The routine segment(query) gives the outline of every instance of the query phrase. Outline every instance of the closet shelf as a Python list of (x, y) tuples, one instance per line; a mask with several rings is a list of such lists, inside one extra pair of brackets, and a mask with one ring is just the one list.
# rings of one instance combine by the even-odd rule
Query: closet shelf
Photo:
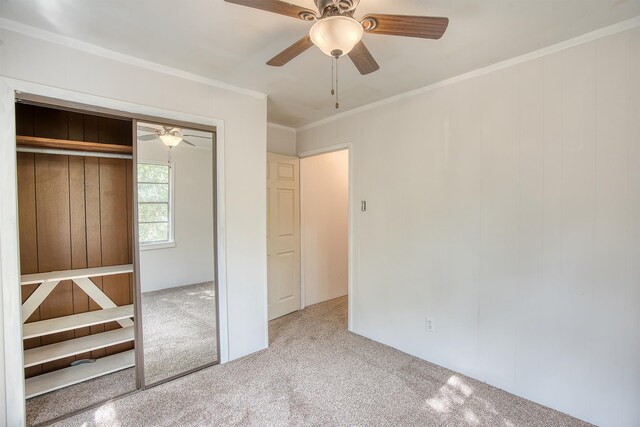
[(124, 319), (134, 317), (133, 304), (111, 308), (98, 310), (77, 314), (29, 323), (23, 325), (23, 339), (27, 339), (66, 331)]
[(114, 275), (118, 274), (133, 273), (133, 264), (128, 264), (126, 265), (122, 265), (103, 267), (58, 271), (43, 273), (29, 274), (21, 276), (21, 285), (37, 284), (47, 281), (55, 281), (72, 280), (82, 278)]
[(23, 136), (17, 135), (16, 140), (17, 146), (57, 149), (83, 151), (106, 153), (125, 154), (132, 154), (133, 150), (132, 146), (80, 141), (55, 139), (51, 138), (46, 138), (27, 136)]
[(124, 352), (98, 359), (93, 363), (83, 364), (66, 368), (30, 378), (25, 381), (25, 392), (26, 398), (30, 398), (39, 395), (58, 389), (128, 368), (133, 367), (135, 363), (135, 356), (134, 349)]
[(30, 349), (24, 351), (24, 368), (29, 367), (86, 352), (134, 340), (134, 327), (127, 327), (112, 330), (102, 333), (95, 334)]
[[(117, 322), (122, 328), (116, 329), (30, 349), (24, 351), (24, 368), (29, 367), (98, 349), (134, 341), (134, 323), (131, 319), (134, 315), (132, 305), (118, 306), (89, 277), (107, 276), (133, 273), (133, 264), (122, 265), (21, 275), (21, 285), (40, 284), (22, 304), (23, 338), (31, 338), (112, 321)], [(26, 379), (27, 397), (31, 397), (132, 366), (134, 362), (133, 351), (127, 351), (86, 364), (66, 368)], [(57, 318), (25, 323), (54, 290), (59, 283), (70, 279), (92, 300), (102, 309), (100, 310), (74, 314)]]

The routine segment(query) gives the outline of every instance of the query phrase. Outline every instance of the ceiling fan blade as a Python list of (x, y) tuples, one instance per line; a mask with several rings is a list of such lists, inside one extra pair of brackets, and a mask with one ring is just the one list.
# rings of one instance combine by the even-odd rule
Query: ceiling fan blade
[(154, 140), (159, 138), (157, 134), (154, 133), (154, 134), (140, 136), (139, 135), (137, 139), (140, 141), (149, 141)]
[(362, 75), (366, 75), (376, 71), (380, 68), (368, 49), (367, 48), (361, 40), (351, 51), (347, 54)]
[(183, 142), (191, 146), (194, 146), (195, 148), (196, 145), (188, 141), (183, 138), (181, 141), (182, 142)]
[(227, 2), (240, 5), (258, 9), (304, 20), (312, 20), (318, 15), (315, 11), (279, 0), (224, 0)]
[(449, 21), (447, 17), (430, 17), (378, 14), (368, 14), (362, 20), (363, 28), (368, 33), (434, 39), (438, 39), (442, 37), (447, 28)]
[(156, 133), (160, 130), (153, 128), (147, 126), (139, 125), (138, 125), (137, 129), (140, 131), (155, 133)]
[(282, 66), (286, 64), (293, 59), (314, 45), (309, 36), (310, 35), (305, 35), (305, 36), (283, 51), (267, 62), (267, 65), (278, 67)]
[(211, 140), (212, 138), (212, 136), (195, 135), (193, 134), (184, 134), (183, 137), (192, 137), (206, 139)]

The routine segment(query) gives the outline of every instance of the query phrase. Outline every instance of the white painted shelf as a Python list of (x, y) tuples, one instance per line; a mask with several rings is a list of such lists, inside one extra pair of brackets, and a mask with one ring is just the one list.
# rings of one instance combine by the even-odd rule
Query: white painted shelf
[(126, 265), (122, 265), (103, 267), (70, 270), (31, 274), (21, 276), (21, 285), (37, 284), (48, 281), (53, 281), (74, 280), (80, 278), (115, 275), (118, 274), (133, 273), (133, 264), (128, 264)]
[(27, 399), (42, 394), (104, 375), (122, 370), (134, 366), (135, 362), (134, 349), (124, 352), (98, 359), (94, 362), (66, 368), (30, 378), (25, 381), (25, 393)]
[(98, 310), (62, 317), (29, 323), (23, 324), (23, 339), (27, 339), (90, 326), (134, 317), (133, 305), (126, 305), (113, 308)]
[[(24, 351), (24, 368), (29, 367), (102, 348), (134, 340), (133, 305), (117, 306), (89, 277), (100, 277), (133, 272), (133, 264), (122, 265), (31, 274), (21, 276), (21, 285), (40, 284), (22, 305), (23, 338), (28, 339), (114, 321), (120, 324), (121, 328), (30, 349)], [(95, 362), (69, 367), (30, 378), (25, 381), (27, 398), (48, 392), (135, 365), (134, 350), (125, 352), (99, 359)], [(61, 281), (72, 280), (84, 293), (102, 309), (24, 324), (46, 299)]]
[(134, 340), (134, 327), (126, 327), (91, 335), (34, 348), (24, 351), (24, 368), (28, 367), (90, 351)]

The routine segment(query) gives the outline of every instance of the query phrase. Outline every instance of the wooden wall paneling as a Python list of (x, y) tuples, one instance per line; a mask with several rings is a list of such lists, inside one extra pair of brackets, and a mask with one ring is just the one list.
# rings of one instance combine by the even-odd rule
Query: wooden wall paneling
[[(134, 247), (133, 234), (133, 160), (126, 160), (126, 176), (127, 210), (126, 208), (127, 216), (127, 227), (128, 231), (127, 235), (128, 251), (128, 263), (133, 264), (134, 261), (133, 256)], [(129, 293), (131, 296), (131, 301), (134, 301), (134, 278), (133, 274), (129, 274)]]
[(68, 111), (45, 108), (35, 108), (34, 113), (34, 136), (38, 137), (62, 139), (68, 139)]
[(17, 153), (17, 179), (19, 191), (18, 196), (19, 222), (20, 262), (21, 274), (29, 274), (38, 272), (37, 243), (36, 226), (35, 173), (35, 155), (31, 153)]
[[(17, 153), (17, 179), (19, 191), (18, 196), (19, 222), (20, 262), (21, 274), (38, 273), (37, 244), (35, 174), (35, 155), (30, 153)], [(27, 285), (21, 287), (22, 297), (22, 303), (35, 291), (38, 285)], [(41, 339), (38, 337), (24, 341), (24, 348), (28, 349), (41, 346)], [(34, 366), (26, 369), (24, 374), (28, 377), (42, 374), (42, 366)], [(40, 312), (38, 308), (26, 322), (40, 321)]]
[[(102, 235), (100, 219), (100, 179), (99, 158), (87, 157), (85, 160), (85, 194), (87, 258), (87, 267), (102, 267)], [(102, 324), (90, 327), (91, 334), (104, 332), (106, 327)], [(100, 349), (91, 352), (91, 358), (97, 358), (104, 357), (106, 353), (104, 349)], [(95, 277), (91, 279), (99, 289), (103, 289), (103, 277)], [(93, 311), (101, 308), (93, 301), (89, 299), (89, 309)], [(85, 135), (87, 127), (87, 121), (85, 121)]]
[(103, 143), (114, 144), (119, 140), (117, 133), (117, 130), (114, 130), (113, 122), (105, 117), (98, 117), (98, 130), (99, 130), (97, 142)]
[[(25, 274), (66, 269), (73, 269), (133, 263), (132, 233), (133, 180), (131, 160), (85, 158), (38, 154), (18, 153), (18, 174), (20, 221), (21, 271)], [(132, 122), (25, 104), (17, 104), (17, 135), (108, 143), (132, 146)], [(61, 282), (27, 322), (101, 309), (79, 287), (70, 281)], [(91, 279), (118, 305), (131, 304), (133, 300), (133, 274)], [(132, 342), (25, 369), (25, 375), (29, 377), (65, 367), (74, 359), (87, 358), (98, 358), (133, 348)], [(114, 322), (37, 338), (24, 341), (25, 348), (31, 348), (121, 327)], [(39, 285), (31, 285), (22, 287), (24, 302)]]
[(99, 131), (98, 138), (98, 142), (106, 144), (123, 144), (123, 138), (122, 129), (117, 121), (110, 119), (106, 117), (98, 117), (98, 127)]
[(85, 115), (83, 121), (84, 141), (91, 142), (99, 142), (99, 134), (98, 117), (96, 116)]
[[(127, 194), (127, 160), (101, 158), (99, 162), (100, 166), (100, 195), (102, 239), (102, 258), (103, 266), (126, 264), (129, 260)], [(118, 306), (132, 303), (132, 297), (129, 284), (129, 274), (103, 277), (103, 292)], [(114, 354), (132, 348), (131, 342), (106, 348), (106, 355)], [(105, 331), (121, 327), (115, 322), (111, 322), (105, 325)]]
[(67, 122), (68, 130), (68, 139), (78, 141), (84, 141), (84, 114), (75, 112), (68, 112), (68, 124)]
[(132, 137), (132, 129), (130, 125), (130, 121), (120, 120), (114, 120), (112, 125), (114, 129), (114, 137), (116, 138), (113, 142), (114, 144), (127, 145), (132, 145), (131, 141)]
[(33, 136), (34, 130), (34, 106), (27, 104), (18, 103), (15, 105), (16, 111), (16, 134), (19, 135), (29, 136)]
[[(87, 250), (86, 227), (85, 198), (85, 182), (84, 157), (69, 156), (69, 163), (70, 214), (71, 246), (71, 259), (72, 269), (76, 269), (87, 268)], [(73, 309), (75, 314), (89, 311), (89, 298), (76, 284), (72, 282)], [(86, 327), (74, 330), (74, 337), (77, 338), (90, 334), (90, 328)], [(91, 358), (91, 353), (83, 353), (75, 356), (76, 360), (80, 359)]]
[(125, 145), (132, 145), (131, 141), (132, 137), (132, 128), (129, 121), (115, 119), (103, 117), (98, 117), (99, 133), (97, 142), (108, 144)]
[(16, 117), (17, 135), (59, 139), (132, 146), (132, 121), (108, 117), (99, 116), (70, 111), (61, 110), (40, 106), (18, 103), (16, 107)]
[[(126, 174), (126, 185), (127, 207), (126, 211), (127, 215), (127, 229), (128, 261), (132, 265), (134, 261), (133, 256), (134, 246), (133, 239), (133, 160), (125, 160)], [(128, 283), (129, 297), (132, 304), (135, 302), (134, 289), (135, 288), (134, 281), (134, 274), (128, 274)], [(135, 348), (135, 340), (133, 343), (129, 343), (128, 347)], [(128, 135), (131, 135), (132, 130), (130, 130)], [(134, 322), (138, 319), (132, 318)]]
[(126, 121), (121, 121), (120, 125), (122, 129), (123, 138), (122, 142), (124, 145), (133, 146), (133, 122), (130, 120)]
[[(71, 240), (70, 217), (69, 182), (69, 156), (36, 154), (35, 158), (36, 196), (36, 212), (38, 235), (38, 268), (39, 272), (71, 269)], [(73, 286), (71, 281), (62, 281), (40, 306), (40, 319), (48, 319), (73, 314)], [(42, 345), (45, 345), (74, 338), (73, 330), (41, 337)], [(43, 364), (43, 372), (47, 372), (67, 366), (74, 358), (70, 357)]]
[(133, 160), (126, 160), (126, 187), (127, 207), (126, 211), (127, 213), (127, 233), (128, 255), (128, 263), (133, 263), (133, 253), (134, 247), (132, 238), (133, 234)]

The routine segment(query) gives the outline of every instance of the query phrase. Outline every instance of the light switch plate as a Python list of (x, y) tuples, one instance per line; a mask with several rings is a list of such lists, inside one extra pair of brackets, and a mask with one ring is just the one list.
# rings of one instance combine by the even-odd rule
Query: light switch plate
[(434, 327), (434, 323), (432, 318), (428, 317), (425, 320), (425, 330), (429, 332), (434, 332), (435, 328)]

